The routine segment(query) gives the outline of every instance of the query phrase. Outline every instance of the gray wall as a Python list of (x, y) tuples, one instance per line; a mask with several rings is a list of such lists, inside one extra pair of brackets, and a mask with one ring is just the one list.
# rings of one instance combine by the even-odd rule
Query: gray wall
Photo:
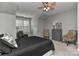
[(16, 4), (15, 4), (11, 2), (12, 3), (6, 2), (0, 2), (0, 34), (5, 33), (10, 33), (14, 38), (15, 40), (16, 36), (16, 16), (15, 18), (16, 14)]
[(0, 13), (0, 34), (5, 33), (11, 33), (9, 34), (13, 35), (14, 39), (15, 38), (16, 28), (15, 30), (16, 26), (15, 28), (16, 25), (15, 18), (16, 20), (15, 15), (8, 14), (2, 13)]
[(32, 35), (34, 36), (38, 36), (38, 24), (39, 26), (38, 21), (38, 17), (34, 16), (35, 17), (32, 17), (31, 21), (31, 25)]
[(37, 21), (39, 22), (38, 25), (38, 36), (42, 37), (43, 35), (44, 23), (44, 21), (40, 19)]

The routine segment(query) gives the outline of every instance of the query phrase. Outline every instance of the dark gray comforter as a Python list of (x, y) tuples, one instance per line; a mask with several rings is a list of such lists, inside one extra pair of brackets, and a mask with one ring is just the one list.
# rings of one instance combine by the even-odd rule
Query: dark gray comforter
[(47, 39), (46, 39), (39, 37), (34, 36), (26, 38), (16, 39), (18, 46), (18, 48), (16, 49), (14, 49), (13, 48), (12, 53), (8, 54), (3, 54), (6, 56), (41, 56), (50, 50), (53, 50), (54, 52), (55, 49), (52, 41)]

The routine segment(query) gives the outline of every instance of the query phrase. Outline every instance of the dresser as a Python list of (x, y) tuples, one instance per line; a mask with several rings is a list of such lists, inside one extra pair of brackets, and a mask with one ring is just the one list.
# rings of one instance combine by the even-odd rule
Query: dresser
[(52, 29), (52, 39), (55, 40), (62, 41), (62, 29)]

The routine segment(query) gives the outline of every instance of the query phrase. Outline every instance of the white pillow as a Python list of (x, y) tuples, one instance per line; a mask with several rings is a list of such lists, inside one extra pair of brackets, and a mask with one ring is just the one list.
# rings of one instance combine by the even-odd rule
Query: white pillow
[[(3, 41), (3, 42), (13, 48), (16, 47), (14, 48), (18, 48), (18, 46), (15, 40), (16, 39), (12, 39), (14, 38), (9, 34), (5, 33), (7, 34), (3, 34), (5, 35), (1, 38)], [(4, 41), (5, 41), (6, 42), (4, 42)]]

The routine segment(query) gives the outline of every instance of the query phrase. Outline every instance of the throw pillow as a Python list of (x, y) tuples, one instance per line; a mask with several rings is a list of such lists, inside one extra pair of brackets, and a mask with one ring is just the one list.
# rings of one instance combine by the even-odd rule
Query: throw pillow
[(1, 38), (3, 43), (7, 45), (12, 48), (18, 48), (18, 46), (16, 42), (10, 34), (4, 34), (4, 37)]

